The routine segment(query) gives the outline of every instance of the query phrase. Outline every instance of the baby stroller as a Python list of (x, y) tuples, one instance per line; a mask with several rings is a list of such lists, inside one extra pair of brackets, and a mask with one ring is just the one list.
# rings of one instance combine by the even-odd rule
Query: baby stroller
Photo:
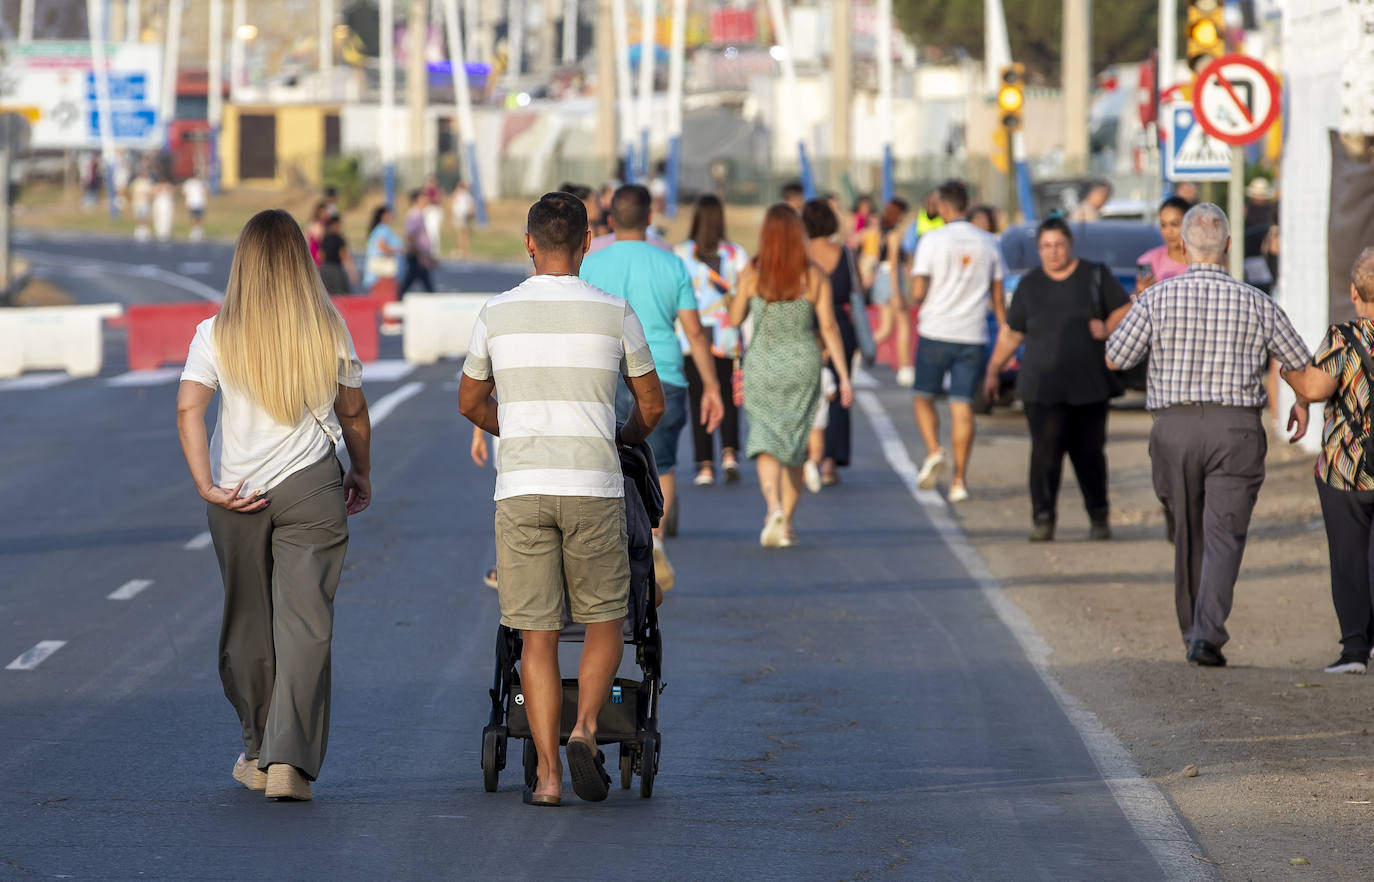
[[(627, 533), (631, 576), (628, 610), (624, 625), (624, 641), (635, 647), (635, 657), (643, 679), (615, 678), (611, 693), (598, 718), (597, 743), (618, 745), (621, 788), (630, 789), (635, 774), (640, 776), (639, 792), (644, 799), (652, 796), (661, 745), (658, 727), (658, 698), (664, 687), (661, 675), (662, 642), (656, 610), (651, 531), (663, 516), (663, 501), (653, 456), (647, 444), (619, 448), (624, 477)], [(490, 691), (491, 714), (483, 733), (481, 763), (485, 791), (496, 792), (500, 772), (505, 768), (508, 742), (513, 738), (523, 739), (522, 758), (525, 787), (535, 786), (537, 755), (526, 717), (519, 667), (523, 643), (519, 631), (500, 625), (497, 633), (494, 683)], [(559, 742), (565, 745), (577, 715), (578, 681), (566, 678), (562, 680), (563, 701)], [(586, 628), (570, 621), (565, 597), (564, 623), (559, 642), (583, 642)]]

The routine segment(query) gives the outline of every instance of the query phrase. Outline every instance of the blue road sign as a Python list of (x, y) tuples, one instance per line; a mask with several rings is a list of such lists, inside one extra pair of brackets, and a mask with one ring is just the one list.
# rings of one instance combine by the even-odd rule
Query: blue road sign
[[(133, 73), (112, 71), (108, 74), (109, 90), (109, 97), (112, 102), (132, 102), (141, 104), (147, 102), (147, 78), (145, 73), (139, 72)], [(87, 88), (88, 100), (93, 103), (97, 101), (98, 97), (94, 72), (87, 72)]]
[(1208, 135), (1197, 120), (1191, 104), (1173, 104), (1168, 107), (1164, 118), (1167, 129), (1167, 148), (1165, 152), (1165, 176), (1172, 181), (1222, 181), (1231, 179), (1231, 146)]
[[(113, 136), (117, 141), (126, 139), (139, 140), (148, 138), (157, 129), (157, 111), (150, 107), (135, 107), (126, 109), (122, 108), (113, 109), (111, 117)], [(88, 130), (91, 137), (96, 138), (100, 137), (100, 123), (98, 110), (91, 110), (88, 116)]]

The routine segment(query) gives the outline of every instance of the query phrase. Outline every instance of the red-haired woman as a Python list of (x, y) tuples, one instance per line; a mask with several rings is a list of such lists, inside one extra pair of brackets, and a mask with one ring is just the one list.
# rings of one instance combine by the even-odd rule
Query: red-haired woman
[(748, 457), (756, 459), (761, 491), (769, 509), (759, 543), (768, 549), (798, 544), (792, 521), (800, 493), (808, 438), (820, 397), (821, 355), (815, 339), (816, 322), (839, 379), (841, 401), (847, 408), (854, 397), (831, 301), (831, 289), (827, 275), (809, 261), (801, 216), (785, 203), (772, 206), (765, 215), (757, 255), (743, 271), (730, 310), (730, 323), (738, 327), (752, 311), (755, 325), (745, 362), (744, 407), (749, 422)]

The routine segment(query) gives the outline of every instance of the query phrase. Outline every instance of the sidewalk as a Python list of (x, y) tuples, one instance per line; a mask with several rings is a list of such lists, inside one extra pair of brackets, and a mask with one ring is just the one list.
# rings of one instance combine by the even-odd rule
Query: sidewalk
[[(1063, 687), (1092, 711), (1130, 749), (1144, 775), (1156, 781), (1184, 816), (1225, 879), (1367, 879), (1374, 875), (1369, 825), (1374, 821), (1373, 693), (1366, 677), (1325, 675), (1320, 669), (1339, 654), (1338, 631), (1329, 593), (1327, 548), (1308, 455), (1271, 436), (1267, 478), (1259, 498), (1229, 625), (1228, 669), (1197, 669), (1186, 663), (1172, 603), (1173, 547), (1163, 539), (1163, 516), (1153, 492), (1147, 448), (1151, 419), (1145, 411), (1112, 411), (1108, 446), (1115, 541), (1087, 543), (1088, 521), (1068, 462), (1060, 501), (1058, 542), (1029, 544), (1030, 512), (1025, 484), (1029, 445), (1021, 412), (1001, 409), (980, 419), (970, 478), (971, 498), (953, 511), (989, 568), (1054, 650), (1049, 663)], [(886, 387), (881, 396), (918, 464), (925, 454), (912, 422), (908, 394)], [(1200, 770), (1195, 778), (1182, 775), (1190, 763)]]

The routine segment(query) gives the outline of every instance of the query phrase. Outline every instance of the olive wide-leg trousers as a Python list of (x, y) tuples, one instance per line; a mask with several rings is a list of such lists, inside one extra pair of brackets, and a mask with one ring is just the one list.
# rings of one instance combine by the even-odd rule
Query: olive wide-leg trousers
[(333, 601), (342, 569), (349, 535), (339, 459), (332, 455), (293, 474), (267, 492), (271, 504), (257, 513), (234, 513), (212, 504), (208, 506), (209, 524), (224, 584), (225, 600), (219, 647), (219, 669), (224, 691), (241, 721), (245, 756), (264, 770), (272, 763), (286, 763), (299, 768), (310, 781), (317, 778), (326, 751), (329, 725)]

